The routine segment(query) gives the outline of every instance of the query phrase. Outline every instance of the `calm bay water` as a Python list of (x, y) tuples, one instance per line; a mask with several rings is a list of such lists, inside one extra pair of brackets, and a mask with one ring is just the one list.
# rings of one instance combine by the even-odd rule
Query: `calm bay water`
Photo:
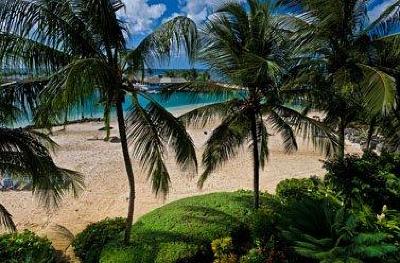
[[(227, 99), (227, 95), (221, 94), (195, 93), (186, 92), (176, 92), (170, 96), (166, 97), (158, 93), (149, 93), (148, 96), (157, 101), (160, 105), (169, 110), (180, 109), (187, 107), (193, 107), (220, 102), (221, 102)], [(84, 118), (102, 118), (104, 110), (102, 105), (99, 102), (99, 97), (94, 95), (92, 98), (88, 99), (84, 106), (74, 108), (68, 115), (68, 121)], [(131, 96), (126, 96), (124, 105), (123, 106), (125, 112), (130, 111), (132, 107)], [(25, 118), (20, 120), (16, 126), (21, 127), (31, 124), (31, 118)], [(139, 101), (144, 108), (148, 103), (148, 99), (140, 96)], [(112, 112), (112, 117), (115, 117), (115, 108)]]

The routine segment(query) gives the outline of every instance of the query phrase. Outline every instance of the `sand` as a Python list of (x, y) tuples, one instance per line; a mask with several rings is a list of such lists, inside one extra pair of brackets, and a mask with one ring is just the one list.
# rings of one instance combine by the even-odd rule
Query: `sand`
[[(59, 208), (49, 211), (43, 208), (32, 196), (30, 192), (0, 192), (0, 202), (11, 212), (19, 230), (29, 229), (49, 237), (57, 248), (64, 249), (67, 243), (55, 230), (53, 226), (58, 225), (65, 227), (75, 234), (84, 229), (89, 224), (103, 219), (126, 215), (128, 191), (122, 155), (119, 143), (103, 142), (104, 133), (98, 129), (103, 127), (103, 123), (93, 122), (71, 125), (64, 131), (57, 127), (52, 137), (60, 146), (54, 156), (56, 163), (60, 166), (80, 172), (84, 175), (86, 187), (79, 197), (65, 196)], [(135, 170), (137, 191), (135, 219), (150, 211), (167, 203), (185, 197), (219, 191), (232, 191), (252, 188), (252, 158), (246, 146), (236, 158), (231, 160), (223, 167), (213, 174), (201, 190), (197, 188), (197, 178), (184, 173), (175, 165), (172, 154), (165, 159), (171, 176), (172, 186), (170, 192), (166, 199), (156, 198), (151, 191), (150, 183), (146, 180), (146, 176), (141, 170), (136, 160), (132, 160)], [(272, 135), (269, 140), (270, 157), (265, 169), (261, 174), (260, 186), (263, 191), (274, 192), (276, 185), (282, 180), (288, 178), (299, 178), (313, 176), (322, 176), (325, 172), (322, 166), (323, 155), (317, 152), (305, 142), (299, 139), (299, 151), (290, 155), (285, 154), (281, 145), (280, 135)], [(203, 128), (189, 128), (188, 130), (195, 143), (199, 159), (202, 152), (204, 143), (215, 126), (215, 122)], [(359, 146), (348, 144), (347, 151), (356, 153), (360, 151)], [(117, 124), (113, 122), (112, 136), (118, 136)], [(179, 115), (183, 109), (175, 109), (174, 114)]]

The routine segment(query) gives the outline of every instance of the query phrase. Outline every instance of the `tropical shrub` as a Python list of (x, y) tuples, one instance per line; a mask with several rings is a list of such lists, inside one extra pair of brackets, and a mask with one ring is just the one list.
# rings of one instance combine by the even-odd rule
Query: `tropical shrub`
[(0, 261), (7, 263), (27, 262), (44, 263), (49, 263), (56, 262), (56, 258), (57, 254), (50, 241), (46, 238), (42, 238), (38, 236), (32, 232), (25, 230), (24, 232), (20, 233), (5, 234), (0, 236)]
[(252, 249), (245, 255), (241, 257), (240, 262), (241, 263), (263, 263), (267, 262), (267, 257), (264, 252), (260, 249), (259, 249), (253, 248), (255, 249)]
[(328, 172), (325, 178), (325, 183), (330, 186), (333, 190), (342, 194), (346, 202), (354, 202), (359, 201), (369, 205), (376, 212), (380, 211), (385, 204), (392, 209), (400, 210), (400, 154), (392, 154), (384, 153), (380, 156), (370, 152), (366, 152), (362, 157), (354, 156), (347, 156), (343, 161), (339, 160), (329, 161), (324, 164)]
[(287, 240), (291, 242), (293, 247), (298, 254), (309, 259), (318, 262), (348, 262), (349, 259), (352, 262), (395, 262), (398, 257), (399, 247), (395, 238), (391, 234), (389, 229), (379, 224), (376, 215), (366, 206), (354, 207), (350, 209), (333, 202), (329, 199), (322, 200), (309, 198), (292, 203), (285, 214), (287, 226), (283, 228), (283, 234)]
[(214, 255), (214, 263), (236, 263), (238, 260), (238, 258), (234, 251), (234, 247), (233, 242), (231, 237), (226, 237), (224, 238), (216, 239), (211, 243), (211, 247)]
[(315, 195), (318, 190), (321, 183), (319, 179), (315, 177), (310, 178), (296, 179), (294, 178), (290, 179), (286, 179), (282, 181), (277, 185), (276, 192), (277, 197), (284, 199), (292, 199), (296, 200), (300, 199), (304, 197)]
[(75, 254), (85, 263), (99, 262), (101, 252), (106, 245), (111, 242), (117, 242), (122, 240), (122, 232), (125, 230), (126, 220), (122, 218), (116, 218), (114, 219), (106, 219), (102, 221), (90, 225), (82, 232), (77, 235), (73, 241), (72, 245), (74, 249)]

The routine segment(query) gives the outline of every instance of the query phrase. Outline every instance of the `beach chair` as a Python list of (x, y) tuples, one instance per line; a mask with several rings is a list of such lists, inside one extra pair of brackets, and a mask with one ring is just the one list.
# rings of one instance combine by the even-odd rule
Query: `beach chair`
[(16, 190), (19, 186), (20, 185), (18, 181), (13, 180), (9, 172), (7, 170), (0, 181), (2, 191), (3, 190)]
[(5, 177), (4, 179), (3, 177), (1, 184), (2, 184), (2, 188), (5, 190), (14, 190), (15, 188), (15, 184), (13, 180), (9, 177)]

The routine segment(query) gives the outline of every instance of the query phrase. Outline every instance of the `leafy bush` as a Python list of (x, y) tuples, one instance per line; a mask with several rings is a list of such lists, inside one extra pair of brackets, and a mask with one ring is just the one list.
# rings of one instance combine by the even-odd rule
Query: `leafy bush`
[[(132, 262), (149, 263), (160, 262), (165, 263), (180, 262), (203, 263), (212, 262), (213, 258), (211, 247), (211, 241), (223, 237), (230, 236), (234, 245), (239, 247), (245, 245), (237, 244), (235, 240), (239, 240), (243, 243), (249, 243), (248, 236), (249, 231), (243, 221), (245, 217), (252, 212), (252, 194), (245, 192), (235, 192), (233, 193), (217, 193), (187, 198), (168, 204), (145, 215), (134, 224), (132, 231), (132, 243), (129, 247), (107, 246), (102, 253), (100, 262)], [(267, 202), (266, 197), (262, 197), (262, 202)]]
[[(253, 243), (253, 248), (246, 255), (242, 257), (241, 262), (264, 262), (276, 262), (274, 263), (283, 262), (288, 262), (288, 258), (295, 258), (293, 251), (289, 246), (289, 245), (282, 236), (280, 227), (280, 223), (285, 215), (284, 207), (277, 208), (276, 206), (272, 208), (266, 207), (253, 212), (247, 219), (248, 224), (250, 229)], [(298, 261), (290, 261), (294, 263)]]
[(253, 248), (255, 249), (252, 249), (245, 255), (241, 257), (240, 262), (241, 263), (263, 263), (268, 262), (266, 254), (260, 249)]
[(275, 236), (279, 234), (279, 231), (277, 223), (279, 219), (279, 215), (276, 211), (267, 208), (263, 208), (253, 212), (246, 220), (247, 224), (249, 225), (250, 231), (254, 245), (260, 245), (262, 246), (268, 243), (272, 236)]
[(44, 263), (49, 263), (56, 262), (56, 256), (57, 254), (51, 243), (48, 239), (39, 237), (32, 232), (26, 230), (21, 233), (6, 234), (0, 236), (0, 261), (7, 263), (27, 262)]
[(126, 220), (122, 218), (116, 218), (114, 219), (106, 219), (102, 221), (90, 225), (82, 232), (77, 235), (74, 240), (72, 244), (75, 254), (84, 262), (94, 263), (99, 261), (101, 252), (106, 245), (111, 242), (117, 242), (121, 240), (122, 236), (122, 232), (124, 231), (126, 224)]
[(214, 263), (236, 263), (238, 260), (237, 256), (234, 252), (234, 247), (233, 242), (231, 237), (224, 237), (226, 238), (222, 238), (214, 240), (211, 244), (212, 250), (214, 254)]
[(283, 231), (284, 236), (291, 242), (296, 252), (301, 256), (320, 262), (395, 262), (399, 252), (399, 246), (395, 241), (394, 237), (390, 234), (390, 229), (381, 226), (377, 221), (376, 215), (366, 206), (356, 207), (349, 209), (332, 202), (330, 199), (321, 200), (308, 198), (292, 203), (285, 215), (287, 220), (287, 224)]
[(308, 196), (315, 195), (318, 190), (318, 187), (321, 182), (318, 178), (312, 177), (313, 178), (293, 179), (287, 179), (280, 182), (277, 186), (276, 190), (276, 194), (279, 198), (286, 199), (292, 199), (297, 200)]
[(380, 211), (385, 204), (392, 209), (400, 209), (400, 154), (390, 154), (384, 153), (380, 156), (373, 153), (365, 153), (361, 158), (357, 156), (348, 156), (342, 161), (334, 161), (326, 162), (325, 167), (328, 172), (325, 178), (326, 183), (335, 191), (342, 194), (346, 202), (360, 202), (368, 204), (376, 212)]

